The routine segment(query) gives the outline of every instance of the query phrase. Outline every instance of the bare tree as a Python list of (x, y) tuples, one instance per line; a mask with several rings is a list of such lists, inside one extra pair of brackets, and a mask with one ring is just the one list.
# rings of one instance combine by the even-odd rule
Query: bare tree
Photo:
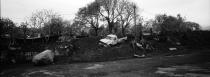
[(51, 10), (43, 9), (44, 10), (40, 10), (32, 14), (31, 18), (30, 16), (30, 21), (32, 25), (33, 28), (39, 28), (40, 30), (41, 33), (41, 28), (43, 27), (45, 23), (47, 23), (53, 18), (58, 18), (60, 15), (55, 12)]
[[(130, 2), (127, 0), (95, 0), (95, 1), (91, 3), (85, 7), (80, 8), (75, 19), (76, 22), (80, 21), (81, 23), (79, 24), (84, 25), (89, 24), (95, 31), (96, 35), (98, 34), (99, 26), (99, 21), (103, 22), (103, 24), (107, 24), (108, 29), (109, 33), (113, 33), (117, 31), (114, 30), (119, 27), (117, 26), (120, 25), (121, 29), (123, 35), (125, 35), (126, 28), (128, 28), (130, 24), (131, 26), (131, 22), (136, 16), (137, 18), (138, 14), (134, 14), (134, 13), (137, 8), (133, 8), (134, 6), (137, 7), (134, 3)], [(107, 23), (104, 23), (105, 22)]]
[(64, 23), (62, 18), (52, 18), (48, 23), (44, 24), (45, 26), (43, 28), (44, 31), (43, 31), (45, 35), (51, 36), (60, 35), (61, 35), (62, 32), (64, 27)]
[(100, 7), (99, 9), (99, 4), (95, 2), (93, 2), (91, 3), (85, 7), (79, 9), (78, 14), (77, 12), (77, 16), (76, 19), (75, 17), (76, 21), (80, 21), (80, 22), (85, 24), (85, 26), (90, 25), (90, 27), (94, 29), (95, 31), (95, 35), (97, 36), (98, 35), (99, 25), (99, 11)]
[(114, 24), (117, 20), (117, 17), (120, 17), (118, 16), (122, 13), (121, 12), (117, 12), (117, 8), (120, 6), (118, 6), (119, 4), (119, 0), (96, 0), (96, 2), (100, 4), (101, 9), (100, 10), (100, 14), (103, 18), (103, 20), (107, 21), (109, 30), (109, 33), (113, 33)]
[(121, 0), (121, 1), (118, 8), (117, 7), (117, 11), (119, 14), (118, 21), (120, 22), (121, 26), (121, 31), (123, 35), (124, 36), (125, 36), (125, 32), (126, 28), (128, 28), (131, 23), (132, 19), (133, 20), (135, 16), (135, 9), (133, 9), (133, 6), (137, 6), (133, 3), (129, 2), (126, 0)]
[(25, 41), (26, 43), (27, 33), (28, 28), (27, 30), (28, 23), (26, 22), (22, 22), (20, 27), (21, 27), (23, 33), (24, 43)]
[[(120, 22), (122, 31), (122, 34), (125, 35), (125, 33), (126, 27), (127, 29), (130, 24), (131, 26), (131, 22), (134, 18), (134, 17), (138, 15), (137, 13), (136, 15), (134, 14), (136, 9), (138, 8), (137, 7), (134, 3), (130, 2), (128, 1), (130, 0), (96, 0), (96, 2), (100, 4), (100, 12), (99, 12), (102, 17), (103, 20), (107, 22), (109, 30), (109, 33), (113, 33), (113, 29), (114, 27), (116, 22)], [(135, 6), (136, 8), (132, 8)]]

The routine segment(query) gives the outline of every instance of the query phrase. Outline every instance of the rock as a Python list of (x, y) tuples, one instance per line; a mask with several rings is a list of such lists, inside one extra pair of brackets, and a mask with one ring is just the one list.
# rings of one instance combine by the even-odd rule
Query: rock
[(54, 58), (55, 54), (52, 50), (46, 50), (38, 54), (33, 57), (32, 62), (36, 65), (41, 65), (50, 64), (54, 62)]
[(178, 49), (176, 48), (169, 48), (170, 51), (174, 51)]

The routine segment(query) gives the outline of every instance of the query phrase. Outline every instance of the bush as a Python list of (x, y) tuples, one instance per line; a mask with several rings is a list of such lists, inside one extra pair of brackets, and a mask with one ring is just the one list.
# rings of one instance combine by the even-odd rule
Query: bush
[(119, 45), (111, 47), (107, 47), (99, 48), (98, 44), (99, 38), (97, 37), (91, 37), (87, 38), (84, 38), (80, 39), (75, 42), (76, 46), (80, 48), (76, 51), (76, 54), (72, 56), (74, 62), (75, 61), (101, 61), (114, 60), (122, 58), (128, 58), (133, 56), (133, 53), (131, 52), (131, 48), (128, 43), (123, 43)]

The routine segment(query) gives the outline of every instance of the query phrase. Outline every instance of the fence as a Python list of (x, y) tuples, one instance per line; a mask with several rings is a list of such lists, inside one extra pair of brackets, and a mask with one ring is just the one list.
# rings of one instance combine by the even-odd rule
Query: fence
[(9, 38), (5, 38), (1, 37), (0, 40), (0, 62), (1, 66), (3, 64), (22, 63), (31, 63), (31, 61), (34, 55), (37, 54), (45, 49), (45, 45), (46, 47), (48, 41), (48, 43), (51, 42), (55, 42), (58, 38), (60, 36), (52, 36), (47, 38), (47, 42), (46, 41), (46, 37), (29, 39), (20, 39), (16, 38), (15, 41), (14, 45), (11, 46), (10, 43), (11, 39)]
[(4, 50), (2, 52), (1, 50), (0, 61), (1, 66), (3, 64), (12, 64), (16, 63), (14, 64), (19, 63), (30, 64), (34, 55), (38, 54), (40, 52), (24, 52), (20, 50), (14, 50), (16, 51), (12, 50)]

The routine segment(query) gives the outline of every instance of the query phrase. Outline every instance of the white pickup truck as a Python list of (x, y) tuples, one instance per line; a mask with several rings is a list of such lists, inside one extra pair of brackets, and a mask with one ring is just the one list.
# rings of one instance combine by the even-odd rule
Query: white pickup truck
[(104, 44), (110, 46), (115, 45), (124, 41), (125, 40), (127, 40), (127, 37), (120, 38), (118, 39), (116, 35), (112, 34), (107, 35), (103, 40), (102, 38), (99, 43), (99, 44), (103, 44), (104, 46)]

